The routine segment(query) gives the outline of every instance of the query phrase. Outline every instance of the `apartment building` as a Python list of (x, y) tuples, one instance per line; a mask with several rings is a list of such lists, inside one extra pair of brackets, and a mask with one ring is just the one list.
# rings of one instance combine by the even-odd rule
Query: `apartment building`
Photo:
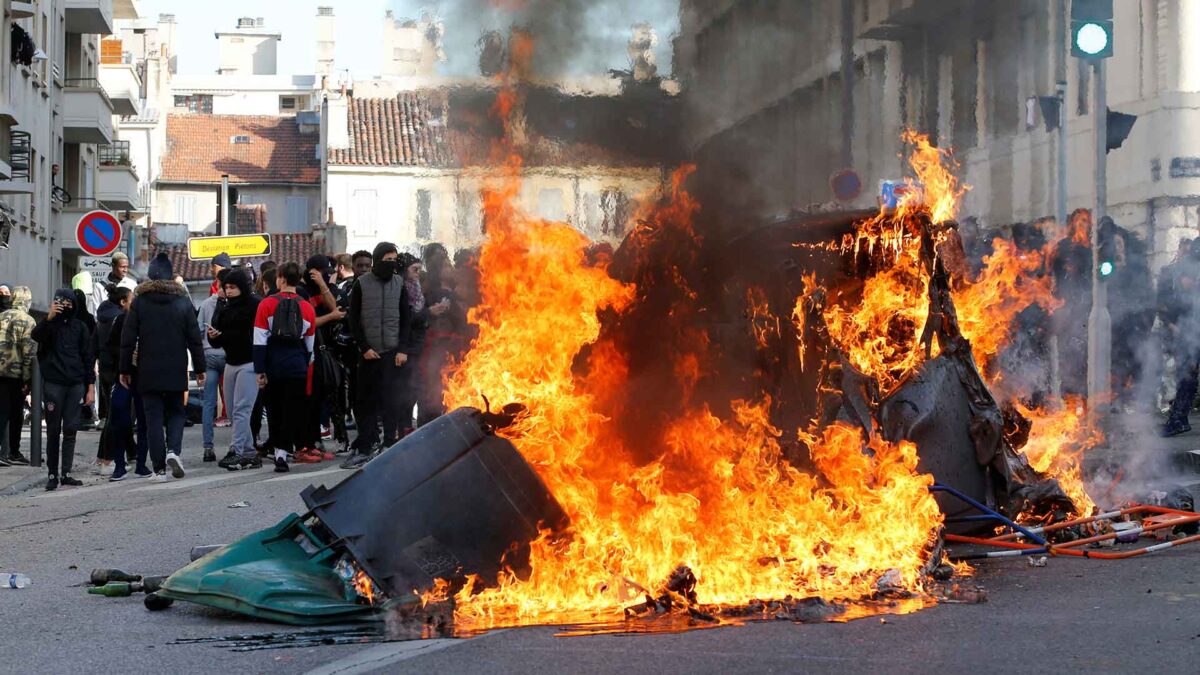
[[(724, 220), (742, 227), (810, 204), (831, 204), (830, 175), (851, 167), (863, 177), (864, 193), (847, 207), (872, 206), (878, 181), (902, 176), (900, 131), (907, 126), (929, 134), (941, 147), (953, 147), (970, 186), (960, 216), (976, 216), (985, 224), (1004, 224), (1054, 215), (1057, 189), (1055, 133), (1046, 131), (1035, 97), (1054, 95), (1056, 82), (1066, 81), (1069, 180), (1066, 187), (1069, 208), (1094, 205), (1094, 110), (1090, 69), (1068, 55), (1069, 0), (955, 0), (681, 0), (681, 34), (676, 43), (680, 75), (685, 81), (686, 145), (698, 157), (699, 177)], [(1118, 222), (1145, 237), (1160, 267), (1173, 255), (1180, 237), (1197, 235), (1200, 210), (1200, 60), (1194, 58), (1200, 29), (1200, 3), (1190, 0), (1118, 0), (1115, 9), (1115, 54), (1107, 63), (1108, 107), (1140, 117), (1123, 147), (1108, 155), (1108, 211)]]
[[(0, 220), (8, 227), (7, 248), (0, 251), (0, 268), (4, 279), (33, 287), (35, 309), (44, 310), (53, 291), (77, 272), (82, 253), (73, 234), (81, 214), (107, 205), (100, 196), (116, 196), (121, 187), (118, 171), (102, 171), (101, 166), (114, 163), (108, 148), (113, 144), (116, 105), (101, 83), (100, 38), (114, 33), (114, 20), (137, 18), (135, 0), (36, 0), (32, 2), (3, 1), (3, 24), (0, 28), (0, 171)], [(122, 106), (132, 104), (131, 99), (119, 99)]]

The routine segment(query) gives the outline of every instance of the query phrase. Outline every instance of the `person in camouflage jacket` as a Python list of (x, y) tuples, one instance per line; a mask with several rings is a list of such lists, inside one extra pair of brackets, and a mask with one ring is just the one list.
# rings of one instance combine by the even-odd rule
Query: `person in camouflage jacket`
[(14, 289), (11, 308), (0, 313), (0, 439), (7, 439), (7, 457), (0, 453), (0, 464), (28, 464), (28, 460), (18, 451), (23, 421), (23, 403), (32, 379), (33, 360), (37, 347), (31, 335), (37, 321), (29, 314), (32, 297), (30, 289), (24, 286), (19, 286)]

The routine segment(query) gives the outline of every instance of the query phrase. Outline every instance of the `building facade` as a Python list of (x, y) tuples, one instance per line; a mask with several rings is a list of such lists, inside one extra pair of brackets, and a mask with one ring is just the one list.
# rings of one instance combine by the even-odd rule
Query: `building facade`
[[(35, 310), (46, 310), (51, 293), (79, 270), (81, 252), (74, 236), (79, 218), (89, 210), (108, 207), (100, 197), (128, 197), (127, 170), (114, 168), (119, 164), (113, 153), (104, 150), (113, 144), (116, 103), (102, 84), (100, 37), (114, 33), (114, 21), (138, 18), (133, 0), (42, 0), (24, 3), (5, 0), (0, 37), (0, 205), (0, 211), (11, 226), (6, 249), (0, 250), (0, 266), (4, 280), (33, 287)], [(137, 105), (126, 90), (116, 94), (122, 107)]]
[[(1068, 208), (1094, 206), (1094, 112), (1091, 68), (1068, 56), (1069, 0), (1016, 0), (1012, 2), (912, 0), (683, 0), (676, 52), (685, 89), (685, 143), (697, 158), (705, 194), (717, 195), (724, 219), (748, 223), (831, 200), (830, 175), (848, 167), (860, 173), (865, 188), (861, 197), (845, 207), (872, 206), (879, 181), (903, 176), (900, 133), (906, 127), (930, 134), (940, 147), (953, 147), (970, 187), (959, 217), (976, 216), (984, 225), (1029, 221), (1056, 214), (1056, 133), (1046, 131), (1035, 97), (1054, 95), (1057, 82), (1067, 82)], [(1170, 259), (1181, 236), (1196, 236), (1200, 208), (1200, 67), (1195, 39), (1200, 33), (1200, 4), (1185, 0), (1123, 0), (1115, 3), (1115, 55), (1106, 62), (1109, 108), (1140, 117), (1123, 147), (1108, 155), (1108, 213), (1146, 239), (1159, 267)]]

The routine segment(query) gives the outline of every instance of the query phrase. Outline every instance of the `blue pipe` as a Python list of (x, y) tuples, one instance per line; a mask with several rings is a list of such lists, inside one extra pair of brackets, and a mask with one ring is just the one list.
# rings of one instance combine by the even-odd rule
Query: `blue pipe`
[[(996, 520), (1044, 547), (1048, 541), (994, 510), (951, 487), (939, 484), (934, 484), (928, 489), (932, 492), (945, 492), (969, 505), (985, 514), (985, 517), (972, 518), (972, 520)], [(1037, 549), (1030, 549), (1030, 553), (1037, 552)]]

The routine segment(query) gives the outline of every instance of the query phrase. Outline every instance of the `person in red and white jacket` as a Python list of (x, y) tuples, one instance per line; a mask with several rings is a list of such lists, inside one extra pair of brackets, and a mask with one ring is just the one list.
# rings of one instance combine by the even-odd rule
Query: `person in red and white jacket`
[[(308, 411), (308, 377), (314, 351), (316, 318), (312, 305), (301, 298), (296, 291), (302, 280), (300, 266), (293, 261), (280, 266), (278, 273), (279, 292), (267, 297), (259, 304), (255, 320), (253, 350), (254, 366), (260, 388), (265, 389), (270, 413), (268, 419), (277, 473), (288, 471), (288, 453), (301, 450)], [(275, 326), (276, 319), (290, 311), (298, 312), (301, 320), (296, 328), (297, 338), (287, 337), (289, 331)]]

